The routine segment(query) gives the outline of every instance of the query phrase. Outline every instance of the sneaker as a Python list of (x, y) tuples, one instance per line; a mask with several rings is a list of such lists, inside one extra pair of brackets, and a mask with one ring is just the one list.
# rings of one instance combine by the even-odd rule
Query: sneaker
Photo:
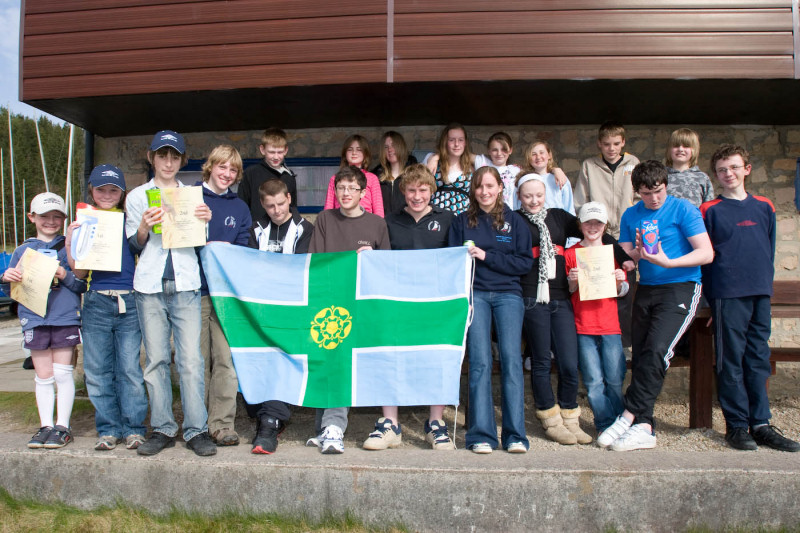
[(173, 447), (175, 446), (175, 438), (171, 437), (159, 432), (154, 431), (151, 435), (149, 439), (139, 445), (137, 449), (137, 454), (145, 456), (150, 456), (155, 455), (162, 451), (163, 449)]
[(323, 435), (322, 433), (314, 437), (312, 437), (307, 440), (305, 445), (308, 447), (313, 447), (322, 448)]
[(477, 443), (470, 446), (470, 450), (474, 453), (479, 454), (492, 454), (493, 450), (492, 446), (488, 443)]
[(235, 446), (239, 444), (240, 438), (236, 431), (232, 429), (228, 428), (224, 428), (214, 432), (211, 437), (214, 443), (219, 446)]
[(396, 448), (402, 444), (402, 434), (400, 425), (395, 426), (390, 419), (381, 416), (375, 424), (375, 429), (367, 438), (362, 447), (366, 450), (383, 450), (389, 448)]
[(627, 431), (631, 427), (631, 423), (621, 415), (619, 415), (613, 424), (607, 428), (598, 436), (597, 441), (598, 446), (602, 448), (607, 448)]
[(60, 425), (53, 426), (54, 427), (45, 441), (44, 448), (49, 449), (54, 449), (63, 448), (73, 440), (70, 429)]
[(271, 454), (276, 451), (278, 443), (278, 437), (283, 431), (285, 427), (281, 421), (273, 417), (266, 416), (257, 419), (256, 435), (253, 440), (251, 453), (256, 454)]
[(104, 451), (113, 450), (116, 446), (119, 441), (116, 437), (110, 435), (100, 436), (94, 447), (95, 450), (100, 451)]
[(610, 449), (614, 451), (630, 451), (640, 449), (650, 449), (656, 447), (656, 438), (655, 434), (645, 428), (645, 424), (634, 424), (626, 432), (611, 444)]
[(342, 429), (335, 425), (330, 425), (325, 428), (321, 436), (321, 453), (326, 454), (340, 454), (344, 452), (343, 437), (343, 433)]
[(186, 446), (199, 456), (209, 456), (217, 454), (217, 447), (207, 432), (203, 432), (196, 435), (186, 442)]
[(45, 426), (40, 428), (33, 436), (29, 442), (28, 441), (27, 447), (31, 449), (39, 449), (44, 448), (46, 442), (50, 434), (53, 430), (53, 427), (49, 426)]
[(520, 442), (512, 442), (507, 448), (507, 452), (517, 454), (525, 454), (528, 450), (524, 443)]
[(134, 450), (139, 448), (145, 441), (144, 435), (138, 434), (132, 434), (125, 438), (126, 444), (126, 448), (130, 450)]
[(780, 451), (795, 452), (800, 451), (800, 443), (784, 437), (782, 431), (774, 426), (767, 424), (750, 429), (753, 438), (758, 445), (766, 446)]
[(425, 440), (431, 444), (434, 450), (454, 450), (455, 446), (448, 434), (448, 430), (447, 426), (443, 420), (426, 420), (424, 426)]
[(725, 442), (732, 448), (740, 450), (753, 451), (758, 449), (757, 443), (748, 432), (747, 428), (739, 427), (729, 428), (726, 433), (725, 438)]

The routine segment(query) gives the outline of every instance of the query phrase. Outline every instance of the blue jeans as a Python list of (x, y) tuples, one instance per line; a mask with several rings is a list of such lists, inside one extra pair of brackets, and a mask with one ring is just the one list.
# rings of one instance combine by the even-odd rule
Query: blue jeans
[(611, 425), (624, 410), (622, 387), (626, 371), (626, 363), (620, 335), (611, 334), (607, 335), (589, 335), (577, 334), (579, 353), (579, 366), (588, 395), (588, 399), (594, 415), (595, 426), (599, 434)]
[(147, 414), (148, 404), (140, 362), (141, 336), (140, 327), (134, 294), (130, 293), (121, 296), (126, 306), (126, 312), (120, 315), (117, 297), (100, 294), (95, 291), (89, 291), (84, 295), (82, 329), (85, 380), (90, 399), (95, 408), (95, 424), (99, 436), (112, 436), (121, 439), (133, 434), (145, 435), (144, 421)]
[(169, 436), (175, 436), (179, 430), (173, 414), (170, 366), (171, 355), (170, 338), (172, 334), (175, 347), (175, 362), (180, 378), (180, 387), (183, 415), (183, 437), (186, 442), (201, 432), (207, 432), (207, 413), (204, 401), (204, 363), (200, 350), (201, 316), (200, 290), (176, 292), (174, 281), (164, 280), (163, 292), (151, 294), (136, 292), (136, 300), (146, 353), (144, 377), (151, 403), (150, 422), (153, 430)]
[(554, 299), (547, 303), (537, 303), (535, 298), (526, 297), (524, 317), (528, 343), (532, 350), (532, 365), (531, 380), (535, 405), (538, 410), (546, 410), (552, 408), (556, 403), (551, 384), (551, 360), (550, 351), (552, 345), (558, 370), (558, 384), (557, 397), (560, 407), (564, 409), (573, 409), (577, 407), (578, 373), (577, 335), (571, 301)]
[(488, 443), (495, 449), (498, 445), (492, 389), (492, 370), (491, 325), (493, 319), (498, 338), (501, 368), (502, 412), (502, 444), (505, 449), (512, 443), (520, 442), (529, 447), (525, 431), (524, 408), (524, 385), (521, 355), (521, 333), (523, 310), (522, 298), (512, 293), (479, 291), (475, 289), (473, 300), (474, 311), (473, 320), (468, 331), (467, 343), (469, 352), (469, 427), (466, 434), (467, 448), (477, 443)]

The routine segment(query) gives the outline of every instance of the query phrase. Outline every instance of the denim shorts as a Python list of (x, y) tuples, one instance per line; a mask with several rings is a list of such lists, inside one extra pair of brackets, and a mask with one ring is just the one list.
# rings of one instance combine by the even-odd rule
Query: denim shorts
[(81, 344), (80, 326), (71, 325), (73, 326), (39, 326), (24, 332), (24, 339), (23, 346), (27, 349), (37, 351), (70, 347)]

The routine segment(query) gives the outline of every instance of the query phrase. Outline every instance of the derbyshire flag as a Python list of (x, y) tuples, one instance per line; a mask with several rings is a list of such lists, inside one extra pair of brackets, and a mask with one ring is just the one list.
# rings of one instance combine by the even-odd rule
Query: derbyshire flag
[(347, 252), (293, 255), (272, 253), (212, 242), (200, 252), (212, 300), (231, 349), (241, 391), (249, 404), (277, 399), (295, 405), (315, 407), (458, 404), (460, 372), (465, 346), (472, 278), (472, 261), (464, 247), (428, 250)]

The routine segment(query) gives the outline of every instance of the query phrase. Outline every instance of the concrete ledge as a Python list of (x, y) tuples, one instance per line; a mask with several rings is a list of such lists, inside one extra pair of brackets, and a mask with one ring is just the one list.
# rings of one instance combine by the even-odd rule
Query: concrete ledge
[(517, 456), (500, 451), (483, 457), (466, 451), (396, 450), (373, 452), (348, 448), (342, 456), (321, 455), (316, 449), (284, 445), (272, 456), (252, 456), (247, 445), (220, 449), (217, 456), (201, 460), (180, 443), (154, 457), (144, 458), (123, 448), (108, 452), (94, 452), (93, 439), (81, 438), (62, 451), (26, 450), (27, 435), (0, 433), (0, 484), (14, 496), (61, 502), (86, 509), (122, 503), (160, 513), (176, 508), (212, 514), (227, 510), (280, 513), (317, 518), (326, 513), (341, 515), (348, 511), (366, 523), (376, 525), (403, 524), (411, 529), (425, 531), (596, 531), (613, 526), (622, 530), (653, 531), (678, 531), (695, 524), (716, 528), (739, 525), (794, 526), (800, 524), (797, 496), (800, 486), (800, 454), (772, 452), (668, 452), (659, 450), (617, 453), (586, 446)]

